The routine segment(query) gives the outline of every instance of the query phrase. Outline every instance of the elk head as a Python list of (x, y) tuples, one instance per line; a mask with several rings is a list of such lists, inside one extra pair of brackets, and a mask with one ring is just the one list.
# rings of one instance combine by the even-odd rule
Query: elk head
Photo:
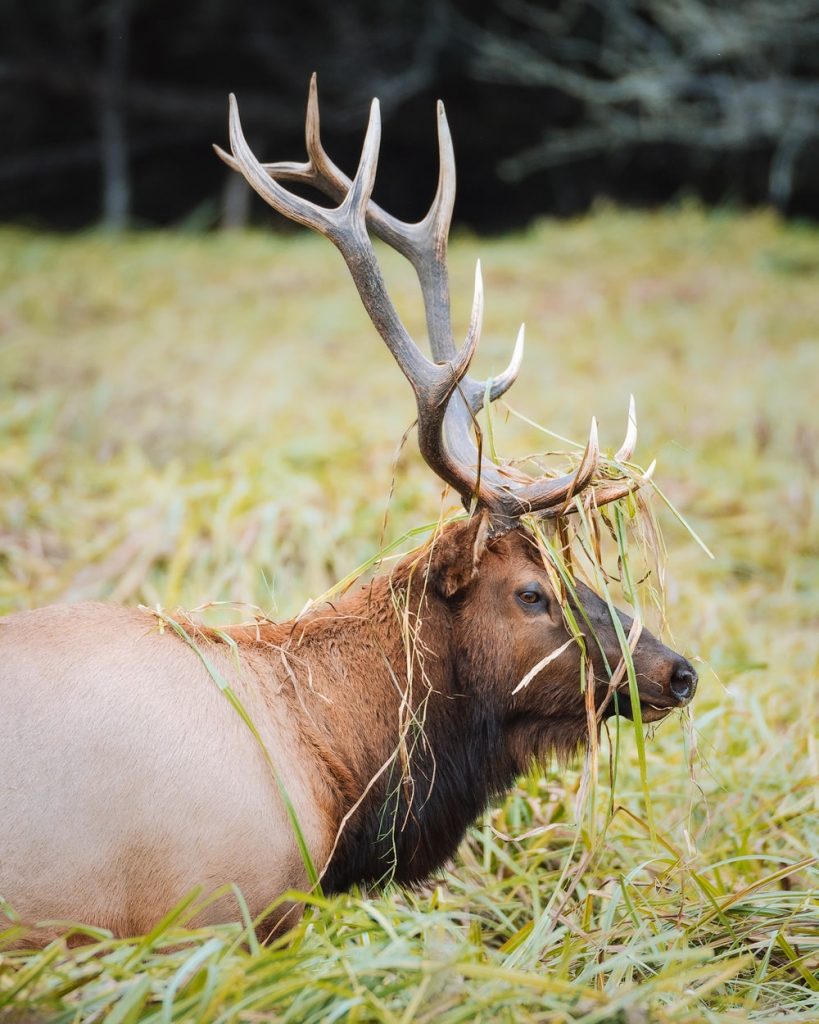
[[(447, 243), (455, 195), (454, 155), (443, 104), (437, 106), (439, 177), (435, 196), (427, 215), (417, 223), (402, 222), (371, 201), (380, 143), (380, 106), (373, 100), (358, 170), (351, 181), (324, 151), (320, 136), (316, 78), (311, 80), (306, 122), (307, 162), (259, 163), (243, 135), (235, 96), (230, 97), (230, 154), (214, 146), (225, 163), (242, 174), (259, 195), (280, 214), (329, 238), (343, 256), (367, 313), (410, 384), (416, 401), (420, 453), (434, 473), (458, 494), (472, 515), (471, 522), (446, 529), (429, 554), (427, 569), (438, 597), (452, 606), (462, 637), (456, 649), (476, 662), (470, 675), (498, 685), (501, 660), (509, 677), (509, 714), (523, 722), (548, 717), (550, 705), (585, 724), (584, 700), (578, 685), (580, 646), (585, 646), (599, 684), (597, 718), (616, 712), (629, 714), (637, 708), (616, 691), (624, 672), (620, 644), (608, 604), (581, 583), (568, 598), (585, 638), (572, 643), (551, 578), (525, 519), (557, 519), (585, 507), (596, 508), (629, 495), (649, 478), (654, 464), (641, 476), (627, 469), (636, 444), (635, 408), (631, 399), (625, 440), (611, 461), (601, 460), (595, 419), (577, 468), (565, 475), (532, 477), (511, 463), (497, 464), (483, 455), (475, 420), (487, 397), (491, 403), (505, 393), (519, 375), (525, 338), (521, 327), (508, 368), (486, 383), (467, 375), (480, 338), (483, 310), (483, 287), (478, 263), (470, 321), (463, 346), (457, 348), (452, 333), (447, 265)], [(690, 664), (642, 630), (633, 651), (642, 720), (655, 720), (692, 699), (698, 677)], [(370, 233), (404, 256), (416, 271), (422, 293), (432, 358), (428, 358), (411, 338), (387, 292)], [(314, 187), (339, 205), (327, 209), (289, 191), (280, 182), (292, 181)], [(514, 688), (541, 662), (537, 686)], [(498, 658), (498, 622), (507, 634), (503, 660)], [(555, 698), (555, 686), (571, 687), (571, 700)], [(633, 628), (630, 617), (617, 612), (626, 634)], [(471, 614), (457, 617), (457, 607), (468, 603)]]
[[(452, 609), (452, 646), (458, 653), (458, 674), (463, 688), (479, 696), (483, 705), (502, 726), (515, 773), (526, 769), (531, 758), (555, 752), (568, 755), (585, 742), (592, 724), (617, 713), (632, 718), (635, 710), (629, 691), (621, 637), (627, 638), (634, 670), (640, 719), (651, 723), (689, 702), (696, 688), (697, 676), (691, 664), (578, 580), (568, 589), (550, 570), (541, 537), (526, 529), (515, 529), (493, 538), (478, 519), (451, 527), (424, 557), (422, 579)], [(586, 695), (580, 689), (581, 660), (585, 660)], [(617, 615), (621, 631), (616, 630), (612, 616)]]

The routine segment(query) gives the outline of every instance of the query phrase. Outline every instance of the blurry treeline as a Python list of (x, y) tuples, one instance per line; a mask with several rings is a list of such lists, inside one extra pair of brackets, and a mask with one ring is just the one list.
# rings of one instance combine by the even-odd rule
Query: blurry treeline
[(352, 0), (173, 0), (3, 0), (0, 10), (0, 104), (4, 141), (0, 164), (0, 219), (63, 228), (131, 224), (236, 225), (262, 211), (213, 155), (209, 143), (226, 141), (227, 92), (238, 93), (245, 132), (261, 159), (301, 159), (304, 103), (310, 71), (318, 71), (323, 127), (327, 148), (348, 172), (355, 167), (370, 96), (382, 99), (384, 138), (376, 196), (402, 216), (420, 215), (435, 183), (434, 98), (445, 98), (460, 170), (456, 219), (483, 230), (503, 230), (540, 213), (568, 215), (583, 211), (600, 195), (631, 204), (656, 204), (690, 193), (708, 202), (775, 205), (788, 214), (817, 216), (819, 204), (819, 0)]

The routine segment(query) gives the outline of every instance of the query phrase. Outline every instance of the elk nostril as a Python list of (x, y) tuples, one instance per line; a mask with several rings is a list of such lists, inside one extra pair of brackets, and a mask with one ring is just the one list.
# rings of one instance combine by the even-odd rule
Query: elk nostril
[(692, 698), (696, 689), (698, 678), (697, 673), (688, 662), (684, 662), (675, 667), (670, 682), (670, 688), (672, 693), (676, 699), (682, 702), (686, 702)]

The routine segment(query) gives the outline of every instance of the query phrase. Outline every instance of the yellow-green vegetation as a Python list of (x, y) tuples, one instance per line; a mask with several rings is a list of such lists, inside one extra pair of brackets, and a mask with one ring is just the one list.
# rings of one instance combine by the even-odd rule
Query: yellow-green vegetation
[[(605, 737), (594, 813), (581, 811), (583, 766), (532, 775), (472, 830), (452, 868), (422, 892), (315, 898), (304, 920), (285, 938), (261, 949), (245, 924), (184, 933), (185, 906), (143, 940), (0, 954), (0, 1019), (73, 1021), (435, 1021), (720, 1022), (819, 1021), (819, 683), (819, 232), (763, 214), (741, 216), (686, 210), (648, 215), (607, 211), (570, 224), (546, 223), (503, 241), (455, 240), (450, 258), (456, 323), (466, 328), (475, 256), (482, 256), (488, 298), (477, 376), (504, 367), (520, 320), (528, 322), (523, 376), (508, 397), (516, 410), (571, 438), (583, 439), (591, 413), (599, 415), (603, 444), (619, 445), (630, 390), (637, 396), (642, 465), (657, 457), (656, 481), (716, 555), (712, 562), (655, 498), (667, 545), (666, 638), (698, 664), (701, 682), (690, 725), (672, 716), (647, 743), (648, 811), (631, 727), (620, 728), (616, 787), (611, 803)], [(0, 235), (0, 611), (91, 597), (190, 609), (209, 602), (244, 602), (277, 617), (290, 616), (389, 542), (438, 517), (441, 492), (409, 441), (393, 469), (396, 446), (414, 414), (409, 389), (366, 319), (339, 257), (319, 238), (266, 234), (54, 237), (8, 231)], [(501, 407), (494, 420), (496, 446), (509, 456), (556, 443)], [(412, 330), (423, 323), (410, 271), (385, 256), (393, 290)], [(222, 621), (251, 610), (208, 609)]]

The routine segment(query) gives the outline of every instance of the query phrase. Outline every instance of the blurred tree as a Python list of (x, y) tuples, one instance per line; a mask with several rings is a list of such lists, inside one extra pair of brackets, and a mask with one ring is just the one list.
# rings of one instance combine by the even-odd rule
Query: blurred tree
[(210, 154), (209, 143), (225, 138), (227, 92), (238, 92), (248, 139), (266, 158), (297, 158), (303, 149), (301, 117), (309, 74), (319, 71), (324, 134), (342, 167), (355, 167), (369, 97), (381, 97), (385, 134), (377, 189), (379, 198), (405, 216), (421, 212), (435, 178), (433, 100), (440, 94), (447, 102), (461, 168), (456, 219), (484, 229), (506, 229), (542, 212), (572, 214), (584, 210), (599, 194), (638, 204), (664, 202), (686, 189), (711, 201), (774, 202), (790, 212), (819, 214), (819, 183), (808, 172), (819, 152), (819, 0), (491, 0), (302, 0), (298, 5), (252, 0), (28, 0), (0, 0), (0, 109), (6, 145), (0, 157), (0, 217), (74, 228), (100, 219), (112, 227), (130, 223), (240, 224), (248, 217), (248, 194)]
[[(102, 208), (104, 221), (114, 227), (126, 221), (132, 200), (137, 216), (160, 220), (181, 216), (219, 190), (214, 184), (225, 176), (218, 162), (208, 160), (209, 142), (224, 138), (227, 92), (234, 90), (241, 94), (243, 116), (253, 141), (275, 136), (281, 145), (294, 147), (302, 131), (299, 120), (310, 72), (319, 69), (330, 138), (353, 142), (372, 95), (379, 94), (386, 121), (406, 102), (435, 81), (439, 47), (446, 37), (446, 4), (397, 0), (385, 7), (376, 0), (341, 5), (331, 0), (304, 0), (298, 5), (271, 4), (265, 0), (182, 0), (170, 6), (150, 0), (30, 0), (24, 6), (5, 0), (0, 6), (0, 115), (10, 128), (8, 150), (0, 159), (0, 217), (35, 209), (70, 226), (86, 223)], [(235, 189), (226, 191), (233, 218), (242, 217), (242, 202)]]
[(470, 71), (478, 78), (498, 84), (524, 86), (543, 96), (554, 90), (576, 102), (570, 124), (548, 127), (540, 142), (503, 161), (500, 173), (517, 182), (537, 170), (604, 154), (623, 155), (639, 146), (665, 144), (715, 160), (764, 148), (769, 154), (768, 193), (770, 200), (784, 210), (789, 204), (800, 172), (807, 173), (807, 152), (819, 143), (819, 0), (746, 0), (736, 3), (701, 0), (566, 0), (545, 6), (524, 0), (498, 0), (507, 25), (467, 26), (475, 51)]
[(103, 181), (103, 225), (110, 229), (122, 229), (127, 225), (130, 212), (130, 182), (126, 117), (127, 73), (128, 50), (130, 30), (131, 0), (109, 0), (105, 21), (103, 68), (99, 92), (101, 161)]

